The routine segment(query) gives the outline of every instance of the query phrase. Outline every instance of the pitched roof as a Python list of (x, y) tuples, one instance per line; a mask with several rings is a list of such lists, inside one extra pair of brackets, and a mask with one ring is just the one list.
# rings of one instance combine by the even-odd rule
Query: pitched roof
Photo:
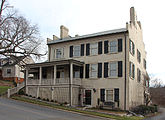
[[(17, 64), (23, 59), (26, 57), (22, 56), (18, 56), (17, 57), (15, 56), (11, 56), (14, 58), (1, 58), (0, 61), (0, 67), (11, 66), (13, 66)], [(2, 65), (2, 61), (6, 61), (6, 63)], [(11, 60), (14, 62), (10, 63), (10, 61)]]
[(50, 45), (50, 44), (54, 44), (64, 42), (70, 41), (83, 39), (88, 38), (99, 36), (107, 35), (112, 34), (121, 33), (129, 31), (125, 28), (120, 28), (122, 29), (117, 29), (105, 31), (91, 34), (80, 36), (67, 38), (56, 40), (49, 41), (47, 44)]

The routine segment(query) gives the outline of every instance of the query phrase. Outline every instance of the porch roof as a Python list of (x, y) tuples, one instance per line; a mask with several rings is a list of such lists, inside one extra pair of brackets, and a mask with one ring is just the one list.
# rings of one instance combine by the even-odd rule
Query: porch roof
[(72, 63), (77, 65), (81, 66), (85, 63), (74, 59), (64, 59), (62, 60), (57, 60), (49, 62), (48, 61), (40, 63), (27, 64), (26, 67), (34, 67), (32, 68), (37, 67), (48, 66), (59, 65), (63, 65)]

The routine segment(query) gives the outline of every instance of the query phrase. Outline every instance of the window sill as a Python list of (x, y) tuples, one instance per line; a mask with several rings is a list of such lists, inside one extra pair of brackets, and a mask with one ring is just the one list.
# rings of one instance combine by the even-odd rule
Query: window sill
[(107, 77), (110, 79), (118, 79), (120, 77), (115, 76), (117, 77)]

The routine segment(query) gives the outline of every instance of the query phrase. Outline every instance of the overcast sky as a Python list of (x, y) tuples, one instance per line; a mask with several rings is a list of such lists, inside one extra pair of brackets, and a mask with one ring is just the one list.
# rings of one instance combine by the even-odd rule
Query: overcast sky
[(147, 53), (147, 70), (149, 74), (153, 74), (157, 77), (163, 80), (165, 84), (165, 52), (164, 54), (165, 48), (165, 40), (164, 36), (165, 32), (164, 27), (165, 29), (165, 15), (164, 13), (165, 9), (164, 4), (164, 0), (106, 0), (9, 0), (10, 5), (14, 6), (18, 11), (33, 23), (38, 24), (41, 32), (41, 35), (44, 39), (46, 43), (46, 37), (52, 38), (52, 34), (60, 36), (60, 25), (64, 25), (69, 28), (69, 35), (74, 36), (77, 34), (81, 35), (93, 33), (108, 30), (126, 27), (126, 22), (129, 22), (129, 11), (130, 7), (134, 6), (137, 13), (137, 17), (139, 21), (141, 21), (143, 32), (143, 38), (145, 45)]

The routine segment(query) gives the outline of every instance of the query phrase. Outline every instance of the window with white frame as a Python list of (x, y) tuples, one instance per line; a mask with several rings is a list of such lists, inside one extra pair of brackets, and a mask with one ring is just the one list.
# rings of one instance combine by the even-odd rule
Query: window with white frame
[(98, 53), (98, 43), (91, 43), (90, 46), (90, 51), (91, 55), (97, 55)]
[(115, 41), (111, 41), (110, 44), (110, 53), (116, 53), (118, 50), (118, 43), (115, 39)]
[(76, 46), (74, 46), (73, 49), (73, 56), (76, 56), (74, 57), (79, 56), (80, 56), (80, 45)]
[(139, 50), (137, 50), (137, 59), (140, 64), (141, 61), (141, 54)]
[(113, 95), (114, 97), (113, 91), (114, 90), (106, 90), (106, 101), (113, 101)]
[(56, 49), (56, 58), (63, 58), (64, 56), (64, 48), (60, 48)]
[(91, 65), (90, 73), (90, 77), (93, 78), (97, 78), (98, 65), (99, 64), (91, 64), (90, 67)]
[(116, 66), (118, 66), (117, 62), (110, 62), (109, 66), (109, 70), (110, 74), (109, 72), (109, 77), (117, 77), (117, 71), (118, 67)]
[(74, 71), (74, 78), (80, 78), (80, 71)]

